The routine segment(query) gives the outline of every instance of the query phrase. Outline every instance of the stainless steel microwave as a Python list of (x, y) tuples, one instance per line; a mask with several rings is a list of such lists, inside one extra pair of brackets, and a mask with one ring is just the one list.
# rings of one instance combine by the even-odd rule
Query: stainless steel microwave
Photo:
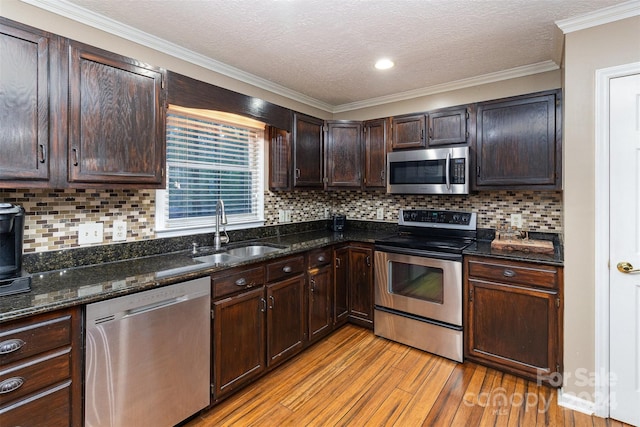
[(392, 152), (387, 155), (387, 193), (396, 194), (469, 194), (469, 147), (455, 147), (449, 148), (422, 149)]

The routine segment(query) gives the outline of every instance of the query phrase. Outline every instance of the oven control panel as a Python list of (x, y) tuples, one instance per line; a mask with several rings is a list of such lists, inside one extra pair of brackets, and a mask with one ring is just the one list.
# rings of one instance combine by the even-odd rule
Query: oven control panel
[(447, 211), (420, 209), (412, 209), (408, 210), (402, 209), (399, 216), (399, 225), (441, 228), (451, 228), (472, 230), (476, 230), (476, 212), (452, 211)]

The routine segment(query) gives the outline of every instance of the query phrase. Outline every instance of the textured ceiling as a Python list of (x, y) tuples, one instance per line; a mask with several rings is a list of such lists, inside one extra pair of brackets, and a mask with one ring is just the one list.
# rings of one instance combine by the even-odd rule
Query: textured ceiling
[[(616, 0), (234, 0), (69, 0), (74, 4), (253, 75), (333, 107), (420, 89), (548, 61), (561, 64), (562, 34), (554, 22), (622, 3)], [(373, 64), (381, 55), (391, 58), (397, 66), (383, 72), (374, 69)]]

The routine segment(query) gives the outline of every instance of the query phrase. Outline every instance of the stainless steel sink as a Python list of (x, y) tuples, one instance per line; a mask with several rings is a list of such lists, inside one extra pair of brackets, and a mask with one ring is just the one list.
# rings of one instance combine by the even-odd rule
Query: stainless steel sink
[(197, 256), (192, 259), (198, 262), (210, 264), (226, 264), (236, 262), (240, 262), (248, 259), (257, 258), (267, 254), (282, 250), (285, 247), (279, 247), (271, 245), (256, 243), (254, 243), (227, 249), (224, 251), (202, 256)]
[(240, 259), (229, 254), (225, 252), (217, 253), (205, 256), (195, 257), (194, 260), (199, 262), (211, 264), (224, 264), (235, 261), (240, 261)]
[(226, 251), (230, 255), (242, 258), (249, 258), (258, 257), (269, 253), (276, 252), (282, 249), (271, 246), (258, 244), (251, 244), (251, 245), (230, 249)]

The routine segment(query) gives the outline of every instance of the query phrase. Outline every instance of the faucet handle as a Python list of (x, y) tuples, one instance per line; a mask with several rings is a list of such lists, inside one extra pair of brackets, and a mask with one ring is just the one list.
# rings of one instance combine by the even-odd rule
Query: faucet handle
[(197, 254), (197, 250), (198, 244), (195, 242), (193, 242), (192, 245), (192, 253), (193, 255)]

